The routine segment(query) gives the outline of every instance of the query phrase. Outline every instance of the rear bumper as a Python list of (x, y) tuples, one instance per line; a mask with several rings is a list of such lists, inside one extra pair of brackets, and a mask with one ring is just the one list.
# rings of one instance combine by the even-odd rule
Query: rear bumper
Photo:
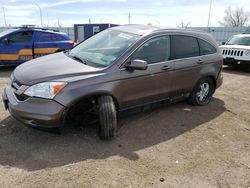
[(29, 126), (36, 127), (52, 128), (59, 127), (62, 125), (64, 116), (65, 108), (64, 106), (60, 104), (53, 100), (50, 100), (38, 98), (34, 98), (32, 97), (24, 101), (19, 101), (16, 97), (13, 90), (9, 85), (8, 87), (6, 87), (2, 96), (5, 108), (9, 110), (10, 114), (15, 118), (25, 124)]
[(223, 77), (221, 73), (222, 72), (220, 72), (217, 78), (216, 83), (216, 89), (220, 87), (222, 85), (223, 81)]

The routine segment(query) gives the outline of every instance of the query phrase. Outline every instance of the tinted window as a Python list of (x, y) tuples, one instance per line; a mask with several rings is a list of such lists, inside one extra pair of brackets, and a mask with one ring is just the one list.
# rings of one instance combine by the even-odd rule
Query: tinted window
[(41, 33), (39, 37), (38, 38), (38, 42), (45, 42), (56, 41), (60, 41), (65, 40), (63, 36), (58, 34), (48, 33)]
[(13, 34), (8, 37), (8, 39), (10, 43), (19, 43), (28, 42), (32, 42), (32, 33), (34, 32), (30, 31), (24, 31), (20, 32)]
[(65, 40), (62, 35), (52, 34), (52, 40), (55, 41), (60, 41)]
[(205, 41), (200, 39), (198, 39), (199, 44), (200, 48), (200, 55), (205, 55), (212, 54), (217, 52), (216, 48), (212, 46), (212, 45)]
[(188, 36), (179, 35), (175, 35), (171, 37), (172, 49), (172, 53), (173, 59), (185, 58), (199, 56), (199, 46), (196, 38)]
[(160, 62), (163, 62), (169, 60), (170, 56), (170, 37), (168, 36), (160, 36), (162, 37), (157, 37), (152, 39), (148, 41), (144, 44), (131, 56), (131, 60), (138, 59), (147, 61), (148, 64)]
[(52, 41), (52, 34), (48, 33), (41, 33), (39, 37), (38, 38), (38, 42), (47, 42)]

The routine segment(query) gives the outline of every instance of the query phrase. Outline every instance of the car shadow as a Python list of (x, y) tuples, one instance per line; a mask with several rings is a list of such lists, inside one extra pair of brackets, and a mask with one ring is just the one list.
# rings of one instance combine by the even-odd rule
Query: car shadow
[(138, 151), (175, 138), (201, 125), (214, 119), (222, 114), (226, 110), (224, 102), (218, 98), (214, 98), (209, 105), (200, 107), (195, 106), (191, 106), (183, 102), (173, 104), (135, 114), (120, 118), (119, 123), (120, 127), (118, 135), (116, 139), (109, 141), (101, 141), (97, 135), (97, 130), (96, 126), (76, 127), (66, 127), (61, 135), (28, 128), (15, 120), (10, 116), (0, 122), (0, 165), (14, 167), (24, 169), (30, 171), (61, 166), (68, 165), (90, 159), (104, 159), (113, 156), (121, 156), (133, 160), (140, 159), (136, 152)]
[(249, 65), (245, 65), (229, 66), (224, 66), (223, 68), (223, 72), (226, 72), (227, 73), (241, 75), (250, 76), (250, 63)]

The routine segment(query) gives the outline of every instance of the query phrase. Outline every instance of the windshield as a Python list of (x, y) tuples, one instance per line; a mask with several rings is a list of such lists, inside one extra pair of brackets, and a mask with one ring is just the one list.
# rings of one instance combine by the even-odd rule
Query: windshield
[(99, 67), (105, 67), (111, 64), (130, 46), (139, 38), (139, 35), (117, 31), (111, 30), (106, 30), (94, 36), (83, 42), (74, 48), (69, 52), (69, 56), (76, 58), (74, 59), (79, 59), (83, 62), (89, 65), (91, 65)]
[(6, 30), (2, 32), (0, 32), (0, 38), (8, 34), (14, 32), (12, 31), (16, 31), (13, 29), (10, 29)]
[(231, 38), (227, 43), (229, 45), (246, 45), (250, 46), (250, 36), (235, 36)]

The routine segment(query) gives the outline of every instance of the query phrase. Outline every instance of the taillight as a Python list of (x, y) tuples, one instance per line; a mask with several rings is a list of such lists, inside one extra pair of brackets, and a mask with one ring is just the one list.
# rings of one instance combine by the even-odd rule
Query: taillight
[(70, 41), (69, 44), (71, 46), (75, 46), (76, 44), (74, 41)]

